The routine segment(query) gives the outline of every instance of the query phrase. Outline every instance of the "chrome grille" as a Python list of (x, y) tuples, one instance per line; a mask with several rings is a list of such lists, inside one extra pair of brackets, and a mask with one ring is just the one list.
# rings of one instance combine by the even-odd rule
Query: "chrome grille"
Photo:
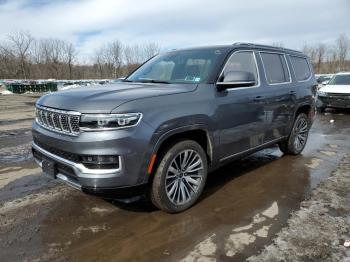
[(333, 97), (348, 98), (350, 98), (350, 94), (348, 93), (328, 93), (328, 96)]
[(36, 108), (36, 122), (41, 126), (45, 128), (56, 132), (74, 136), (78, 135), (80, 131), (79, 126), (80, 117), (80, 113), (78, 112), (58, 110), (56, 109), (38, 106)]

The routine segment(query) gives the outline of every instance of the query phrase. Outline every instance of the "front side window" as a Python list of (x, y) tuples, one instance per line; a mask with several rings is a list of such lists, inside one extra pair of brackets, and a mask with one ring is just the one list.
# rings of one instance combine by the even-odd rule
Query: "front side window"
[(330, 80), (329, 85), (350, 85), (350, 74), (344, 74), (340, 75), (336, 75)]
[(261, 56), (265, 71), (266, 79), (269, 85), (270, 84), (274, 84), (285, 83), (290, 81), (290, 77), (287, 66), (285, 57), (283, 54), (271, 53), (267, 53), (261, 52), (260, 54)]
[(136, 82), (151, 82), (158, 83), (156, 82), (170, 83), (189, 83), (187, 84), (201, 83), (207, 81), (218, 62), (222, 61), (225, 51), (220, 49), (211, 48), (209, 49), (187, 50), (175, 51), (158, 55), (148, 61), (128, 77), (125, 81)]
[(230, 80), (225, 80), (225, 78), (228, 74), (229, 73), (239, 73), (241, 72), (250, 74), (251, 78), (255, 80), (256, 84), (258, 80), (258, 76), (257, 69), (254, 54), (252, 51), (240, 51), (233, 54), (232, 55), (227, 62), (223, 71), (220, 77), (219, 82), (226, 82)]
[[(290, 56), (293, 68), (297, 81), (304, 81), (308, 79), (311, 75), (311, 71), (310, 70), (309, 65), (306, 58), (294, 56)], [(323, 81), (327, 80), (325, 79), (326, 80), (321, 80)]]

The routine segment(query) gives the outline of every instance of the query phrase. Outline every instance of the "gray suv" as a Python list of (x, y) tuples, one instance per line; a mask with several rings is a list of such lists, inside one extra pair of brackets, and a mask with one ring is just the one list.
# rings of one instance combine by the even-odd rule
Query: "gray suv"
[(170, 51), (156, 56), (147, 61), (121, 82), (103, 86), (79, 88), (45, 95), (38, 100), (36, 106), (36, 119), (33, 125), (33, 144), (32, 149), (35, 161), (42, 167), (44, 174), (85, 192), (106, 198), (131, 199), (140, 195), (146, 195), (156, 207), (171, 213), (181, 212), (194, 204), (201, 195), (209, 172), (231, 161), (275, 144), (286, 154), (299, 155), (304, 148), (314, 116), (316, 81), (307, 57), (298, 51), (254, 44), (237, 43), (232, 45), (205, 47)]

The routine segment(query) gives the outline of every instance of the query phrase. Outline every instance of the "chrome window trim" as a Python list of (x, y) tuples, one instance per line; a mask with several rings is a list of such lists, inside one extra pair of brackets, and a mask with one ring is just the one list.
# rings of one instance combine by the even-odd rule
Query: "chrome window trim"
[[(286, 58), (286, 54), (281, 52), (262, 51), (261, 51), (258, 51), (261, 60), (264, 73), (266, 82), (268, 86), (280, 85), (291, 84), (292, 82), (291, 72), (289, 67), (288, 62)], [(262, 58), (261, 53), (265, 53), (274, 54), (282, 55), (284, 58), (287, 68), (289, 77), (289, 81), (276, 83), (269, 83), (266, 73), (266, 70), (264, 62)]]
[[(218, 80), (221, 77), (228, 63), (233, 55), (237, 53), (244, 52), (249, 52), (253, 54), (255, 64), (257, 73), (257, 78), (258, 82), (256, 85), (247, 87), (237, 87), (227, 88), (226, 90), (230, 91), (231, 90), (239, 90), (243, 89), (256, 88), (260, 87), (261, 83), (260, 78), (260, 74), (258, 66), (256, 57), (255, 50), (249, 49), (245, 49), (247, 50), (238, 50), (233, 52), (227, 60), (224, 66), (219, 75)], [(216, 81), (216, 84), (220, 84), (229, 85), (238, 82), (220, 82)]]
[(310, 67), (310, 65), (309, 61), (306, 57), (295, 55), (288, 54), (288, 55), (290, 58), (293, 57), (301, 58), (306, 60), (307, 62), (310, 74), (308, 78), (305, 80), (297, 80), (297, 79), (293, 63), (291, 59), (290, 60), (292, 67), (295, 78), (297, 82), (308, 82), (312, 77), (312, 67)]

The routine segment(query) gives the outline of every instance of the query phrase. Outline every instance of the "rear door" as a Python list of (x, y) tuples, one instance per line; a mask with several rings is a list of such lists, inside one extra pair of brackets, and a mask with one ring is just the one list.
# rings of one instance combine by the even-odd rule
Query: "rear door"
[(265, 131), (264, 144), (288, 135), (289, 125), (292, 120), (295, 101), (295, 91), (293, 88), (291, 75), (287, 59), (285, 54), (276, 52), (260, 51), (259, 53), (259, 57), (261, 61), (263, 74), (262, 85), (264, 90), (265, 102), (264, 110), (265, 122)]

